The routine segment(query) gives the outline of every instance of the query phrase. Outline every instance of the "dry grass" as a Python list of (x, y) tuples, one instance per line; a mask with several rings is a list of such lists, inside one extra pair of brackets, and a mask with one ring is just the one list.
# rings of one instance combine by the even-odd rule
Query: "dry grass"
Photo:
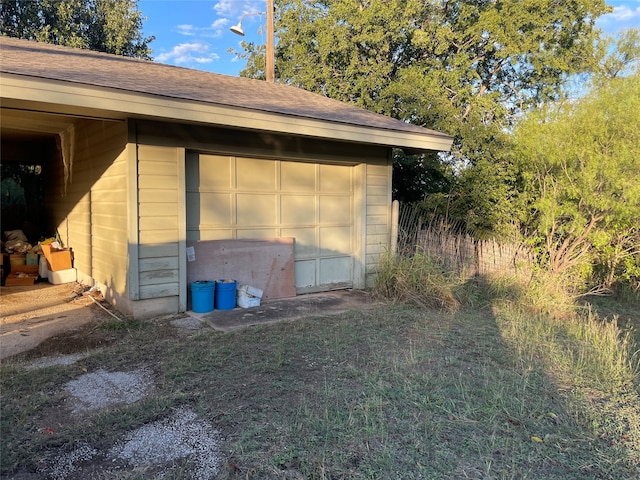
[[(123, 322), (81, 334), (88, 341), (105, 346), (74, 364), (27, 371), (28, 358), (18, 358), (2, 365), (2, 474), (24, 480), (37, 477), (38, 463), (52, 452), (83, 441), (97, 449), (109, 449), (122, 434), (166, 416), (176, 408), (187, 406), (223, 433), (226, 468), (217, 479), (254, 478), (293, 479), (333, 479), (344, 478), (533, 479), (638, 478), (640, 461), (640, 403), (636, 343), (611, 315), (606, 318), (576, 310), (565, 319), (526, 307), (526, 293), (511, 281), (462, 281), (430, 267), (401, 285), (419, 285), (419, 295), (402, 297), (411, 307), (392, 302), (374, 311), (351, 312), (331, 317), (316, 317), (222, 334), (206, 329), (191, 337), (179, 336), (167, 323)], [(69, 415), (59, 385), (96, 369), (129, 370), (142, 367), (152, 370), (155, 383), (153, 394), (136, 404), (85, 417)], [(117, 479), (154, 478), (148, 471), (120, 471)], [(190, 464), (177, 462), (174, 478), (190, 478)], [(43, 435), (42, 429), (55, 418), (63, 427), (53, 435)], [(106, 465), (95, 464), (93, 479), (104, 478)], [(53, 342), (30, 356), (49, 354), (56, 348)], [(630, 318), (640, 320), (638, 307), (626, 306)], [(432, 298), (437, 289), (444, 289), (444, 297)], [(91, 336), (108, 338), (102, 343)], [(423, 286), (424, 274), (431, 283)]]

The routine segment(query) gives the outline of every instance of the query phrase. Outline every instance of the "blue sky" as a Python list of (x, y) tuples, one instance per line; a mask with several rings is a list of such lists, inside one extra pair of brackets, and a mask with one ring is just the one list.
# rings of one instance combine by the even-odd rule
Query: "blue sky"
[[(236, 24), (243, 14), (253, 12), (264, 12), (266, 6), (263, 0), (139, 0), (138, 7), (147, 20), (143, 24), (143, 32), (145, 36), (153, 35), (157, 38), (151, 44), (154, 60), (158, 62), (235, 76), (244, 68), (245, 61), (236, 59), (234, 54), (228, 52), (229, 48), (240, 51), (240, 42), (243, 38), (231, 32), (230, 27)], [(624, 28), (640, 28), (640, 0), (607, 0), (608, 4), (614, 7), (614, 12), (598, 19), (598, 26), (608, 33), (613, 33)], [(265, 43), (266, 33), (264, 26), (266, 18), (264, 14), (245, 17), (242, 23), (245, 34), (244, 40), (259, 43)]]

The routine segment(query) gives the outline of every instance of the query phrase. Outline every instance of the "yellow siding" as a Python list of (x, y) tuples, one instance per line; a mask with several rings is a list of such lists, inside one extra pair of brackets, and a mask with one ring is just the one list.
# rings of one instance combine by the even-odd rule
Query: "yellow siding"
[(373, 164), (368, 164), (366, 172), (366, 193), (365, 246), (365, 264), (366, 286), (372, 288), (379, 265), (380, 256), (388, 250), (390, 242), (391, 220), (390, 216), (391, 196), (391, 166), (389, 162), (380, 162)]
[[(389, 247), (391, 191), (391, 165), (385, 148), (313, 141), (305, 142), (234, 134), (215, 129), (192, 127), (182, 129), (183, 136), (175, 136), (167, 125), (144, 123), (128, 127), (127, 123), (83, 120), (76, 123), (72, 165), (66, 182), (62, 160), (48, 166), (47, 177), (53, 181), (46, 204), (63, 241), (74, 249), (76, 267), (82, 275), (93, 278), (108, 289), (108, 295), (133, 312), (175, 312), (185, 294), (186, 264), (182, 250), (187, 233), (196, 227), (200, 239), (249, 238), (292, 236), (297, 237), (296, 256), (305, 261), (326, 252), (327, 262), (336, 260), (329, 253), (335, 250), (354, 256), (354, 285), (373, 285), (380, 255)], [(215, 168), (198, 172), (205, 177), (184, 181), (185, 149), (208, 153), (219, 160)], [(194, 195), (184, 187), (191, 184), (206, 187), (197, 193), (203, 201), (193, 212), (185, 211), (185, 195)], [(138, 145), (128, 144), (135, 129)], [(274, 153), (275, 140), (282, 140), (280, 151)], [(345, 166), (354, 167), (347, 176)], [(310, 225), (322, 226), (315, 231)], [(238, 176), (238, 169), (246, 174)]]
[(156, 260), (161, 258), (178, 257), (179, 251), (179, 247), (177, 243), (157, 244), (150, 243), (141, 245), (138, 247), (138, 251), (141, 265), (146, 259), (151, 259)]
[(139, 263), (138, 268), (139, 296), (140, 300), (164, 297), (177, 297), (180, 293), (179, 244), (180, 238), (185, 234), (181, 231), (179, 210), (180, 206), (180, 189), (185, 187), (180, 182), (178, 149), (174, 147), (161, 147), (145, 145), (138, 145), (138, 183), (139, 201), (138, 210), (139, 244), (138, 253)]
[(74, 141), (70, 158), (64, 159), (69, 167), (66, 183), (63, 160), (56, 161), (51, 172), (53, 183), (47, 203), (51, 208), (50, 214), (65, 244), (74, 250), (74, 266), (78, 270), (79, 278), (89, 277), (106, 286), (111, 294), (126, 296), (127, 272), (127, 159), (126, 155), (127, 127), (125, 122), (95, 121), (85, 120), (75, 123), (73, 134)]
[[(347, 235), (327, 218), (341, 218), (348, 209), (341, 193), (345, 186), (335, 183), (346, 179), (332, 174), (337, 165), (358, 166), (354, 169), (353, 226), (354, 286), (372, 286), (380, 254), (389, 247), (391, 195), (391, 167), (387, 148), (323, 141), (289, 139), (273, 135), (248, 135), (242, 132), (195, 126), (171, 125), (149, 122), (136, 122), (135, 131), (138, 144), (138, 197), (139, 231), (136, 269), (138, 273), (140, 299), (154, 299), (155, 303), (167, 302), (181, 291), (181, 271), (180, 242), (183, 235), (193, 240), (293, 236), (300, 240), (296, 245), (296, 258), (313, 257), (330, 236), (345, 244)], [(178, 155), (185, 150), (196, 155), (203, 154), (216, 164), (210, 168), (185, 170), (186, 179), (178, 180), (177, 162), (185, 160)], [(311, 210), (324, 217), (328, 228), (317, 232), (300, 220), (307, 215), (317, 224), (320, 220), (309, 214)], [(185, 186), (186, 203), (180, 203), (180, 192)], [(240, 178), (237, 184), (238, 170), (254, 174)], [(325, 172), (317, 185), (316, 168)], [(305, 198), (312, 190), (314, 199)]]

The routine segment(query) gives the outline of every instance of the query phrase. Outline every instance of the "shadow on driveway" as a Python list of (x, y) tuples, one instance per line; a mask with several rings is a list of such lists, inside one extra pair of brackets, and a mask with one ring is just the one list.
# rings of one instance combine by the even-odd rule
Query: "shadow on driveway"
[[(48, 339), (61, 335), (70, 335), (89, 324), (111, 319), (103, 303), (82, 295), (77, 284), (52, 285), (44, 282), (27, 287), (3, 287), (0, 291), (0, 360), (32, 350)], [(292, 320), (309, 316), (320, 316), (373, 307), (377, 304), (371, 294), (356, 290), (341, 290), (331, 292), (301, 295), (287, 299), (267, 301), (258, 307), (244, 309), (238, 307), (232, 310), (217, 310), (204, 314), (200, 314), (189, 311), (185, 314), (198, 322), (196, 329), (205, 324), (216, 330), (227, 332), (255, 325), (275, 323), (284, 320)]]
[(337, 314), (352, 310), (361, 310), (367, 308), (374, 308), (378, 304), (372, 295), (364, 291), (356, 290), (341, 290), (324, 293), (305, 294), (286, 299), (267, 301), (258, 307), (246, 308), (236, 308), (232, 310), (217, 310), (204, 314), (189, 311), (187, 314), (209, 324), (214, 329), (226, 332), (240, 329), (256, 325), (275, 323), (284, 320), (293, 320), (310, 316), (320, 316), (330, 314)]

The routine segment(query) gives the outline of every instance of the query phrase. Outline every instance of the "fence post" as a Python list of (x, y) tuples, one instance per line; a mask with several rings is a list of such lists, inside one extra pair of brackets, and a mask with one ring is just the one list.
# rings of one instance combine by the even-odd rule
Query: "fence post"
[(392, 203), (391, 222), (391, 236), (390, 249), (391, 255), (395, 256), (397, 254), (398, 236), (399, 212), (399, 201), (395, 199)]

